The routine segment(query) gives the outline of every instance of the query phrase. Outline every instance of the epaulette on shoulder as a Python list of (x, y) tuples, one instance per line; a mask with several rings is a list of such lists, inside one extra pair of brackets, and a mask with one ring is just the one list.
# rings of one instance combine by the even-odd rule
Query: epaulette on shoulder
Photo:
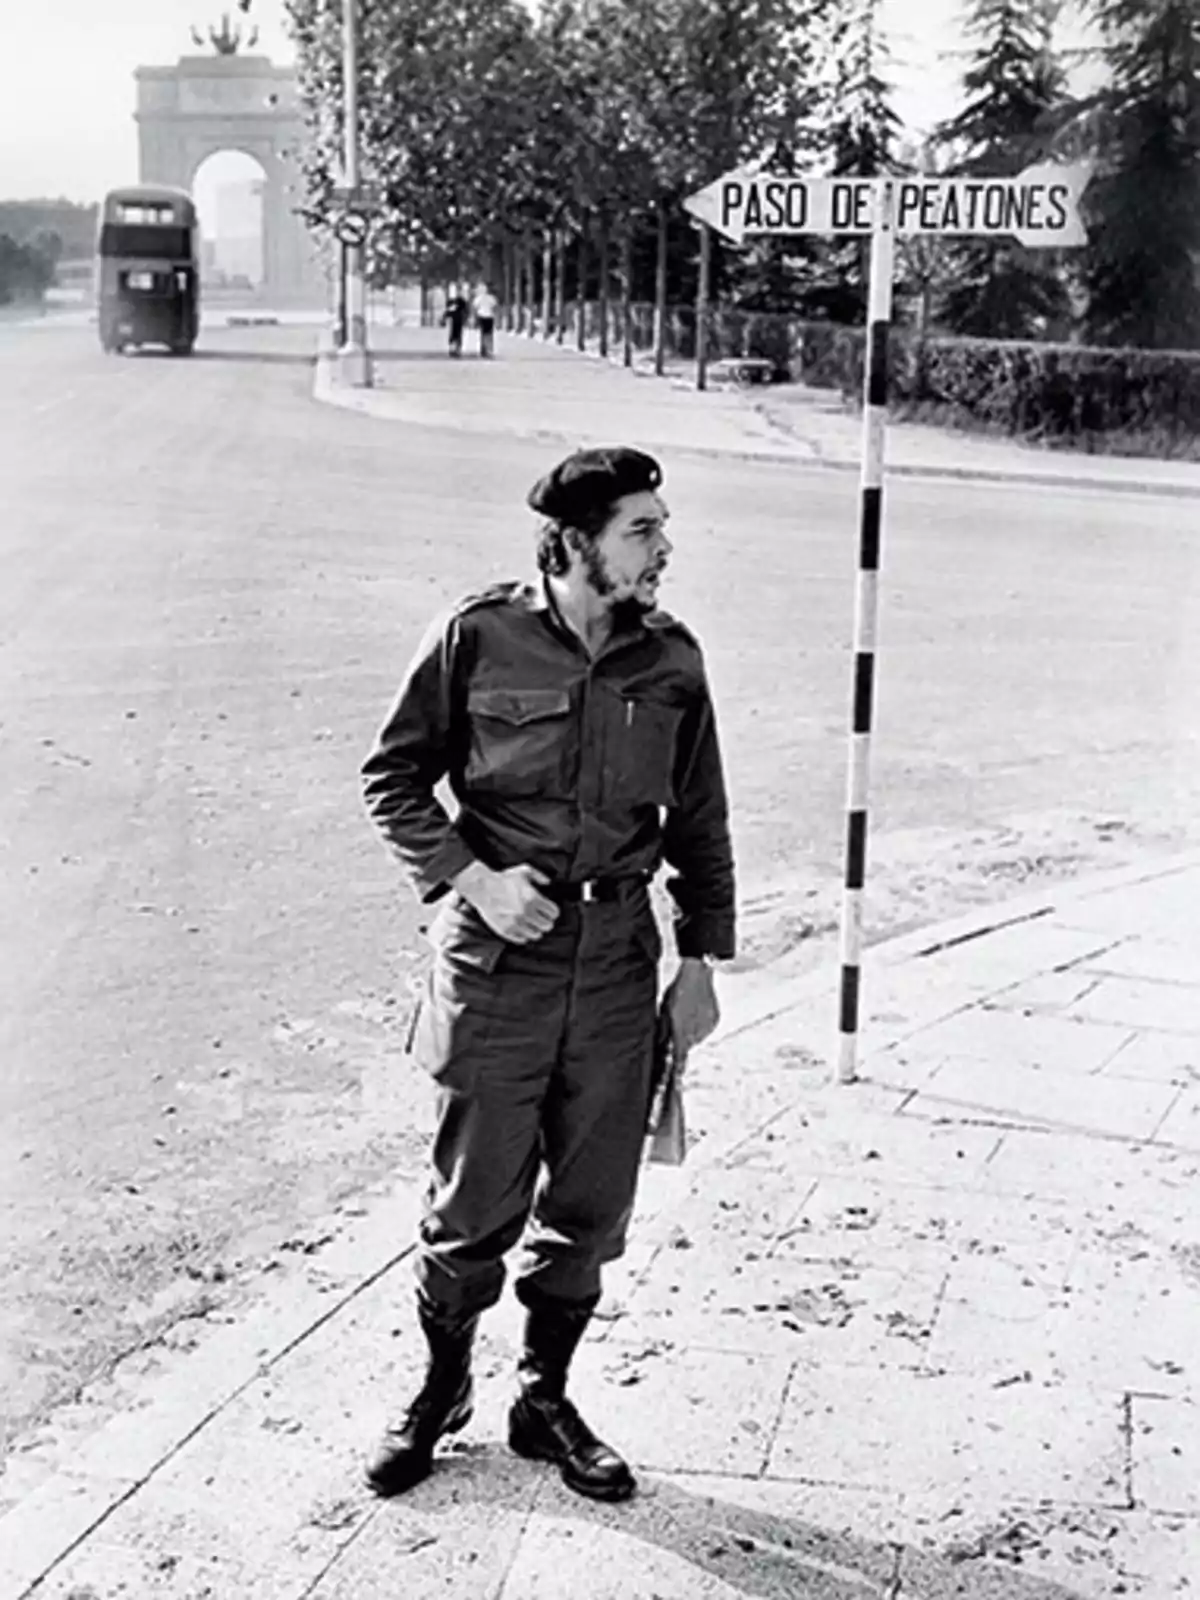
[(647, 627), (681, 638), (698, 650), (703, 650), (699, 639), (685, 624), (672, 614), (661, 609), (657, 609), (644, 618)]
[(518, 581), (495, 583), (483, 590), (466, 596), (456, 603), (452, 610), (452, 614), (457, 617), (491, 605), (496, 605), (512, 601), (520, 594), (524, 586)]

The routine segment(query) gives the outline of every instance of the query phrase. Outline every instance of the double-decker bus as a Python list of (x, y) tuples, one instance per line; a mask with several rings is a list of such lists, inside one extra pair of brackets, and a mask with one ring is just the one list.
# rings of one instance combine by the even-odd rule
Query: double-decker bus
[(119, 352), (128, 346), (160, 343), (179, 355), (191, 353), (199, 326), (199, 230), (195, 203), (185, 191), (167, 186), (138, 185), (110, 190), (101, 207), (97, 244), (96, 293), (100, 342), (104, 351)]

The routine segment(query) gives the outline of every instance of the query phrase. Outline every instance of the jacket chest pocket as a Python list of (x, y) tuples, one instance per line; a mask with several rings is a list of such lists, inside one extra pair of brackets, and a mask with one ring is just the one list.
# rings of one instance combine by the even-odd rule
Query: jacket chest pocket
[(623, 803), (670, 806), (676, 799), (674, 778), (682, 710), (662, 701), (630, 695), (621, 695), (615, 691), (608, 695), (606, 752), (606, 774), (612, 796)]
[(466, 785), (511, 794), (560, 793), (569, 733), (570, 696), (566, 689), (479, 688), (469, 691), (470, 746), (464, 776)]

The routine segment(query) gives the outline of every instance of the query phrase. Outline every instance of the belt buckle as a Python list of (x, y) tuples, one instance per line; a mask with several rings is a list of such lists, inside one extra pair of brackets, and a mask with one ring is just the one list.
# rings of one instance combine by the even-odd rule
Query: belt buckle
[(582, 880), (580, 887), (580, 902), (586, 904), (597, 902), (598, 898), (598, 882), (594, 879)]

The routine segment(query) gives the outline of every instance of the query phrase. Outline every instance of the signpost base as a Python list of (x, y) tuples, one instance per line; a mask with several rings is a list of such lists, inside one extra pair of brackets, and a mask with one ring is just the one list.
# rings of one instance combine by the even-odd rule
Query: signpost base
[(364, 345), (345, 343), (335, 351), (335, 359), (337, 380), (342, 386), (361, 388), (373, 387), (373, 370), (369, 352)]

